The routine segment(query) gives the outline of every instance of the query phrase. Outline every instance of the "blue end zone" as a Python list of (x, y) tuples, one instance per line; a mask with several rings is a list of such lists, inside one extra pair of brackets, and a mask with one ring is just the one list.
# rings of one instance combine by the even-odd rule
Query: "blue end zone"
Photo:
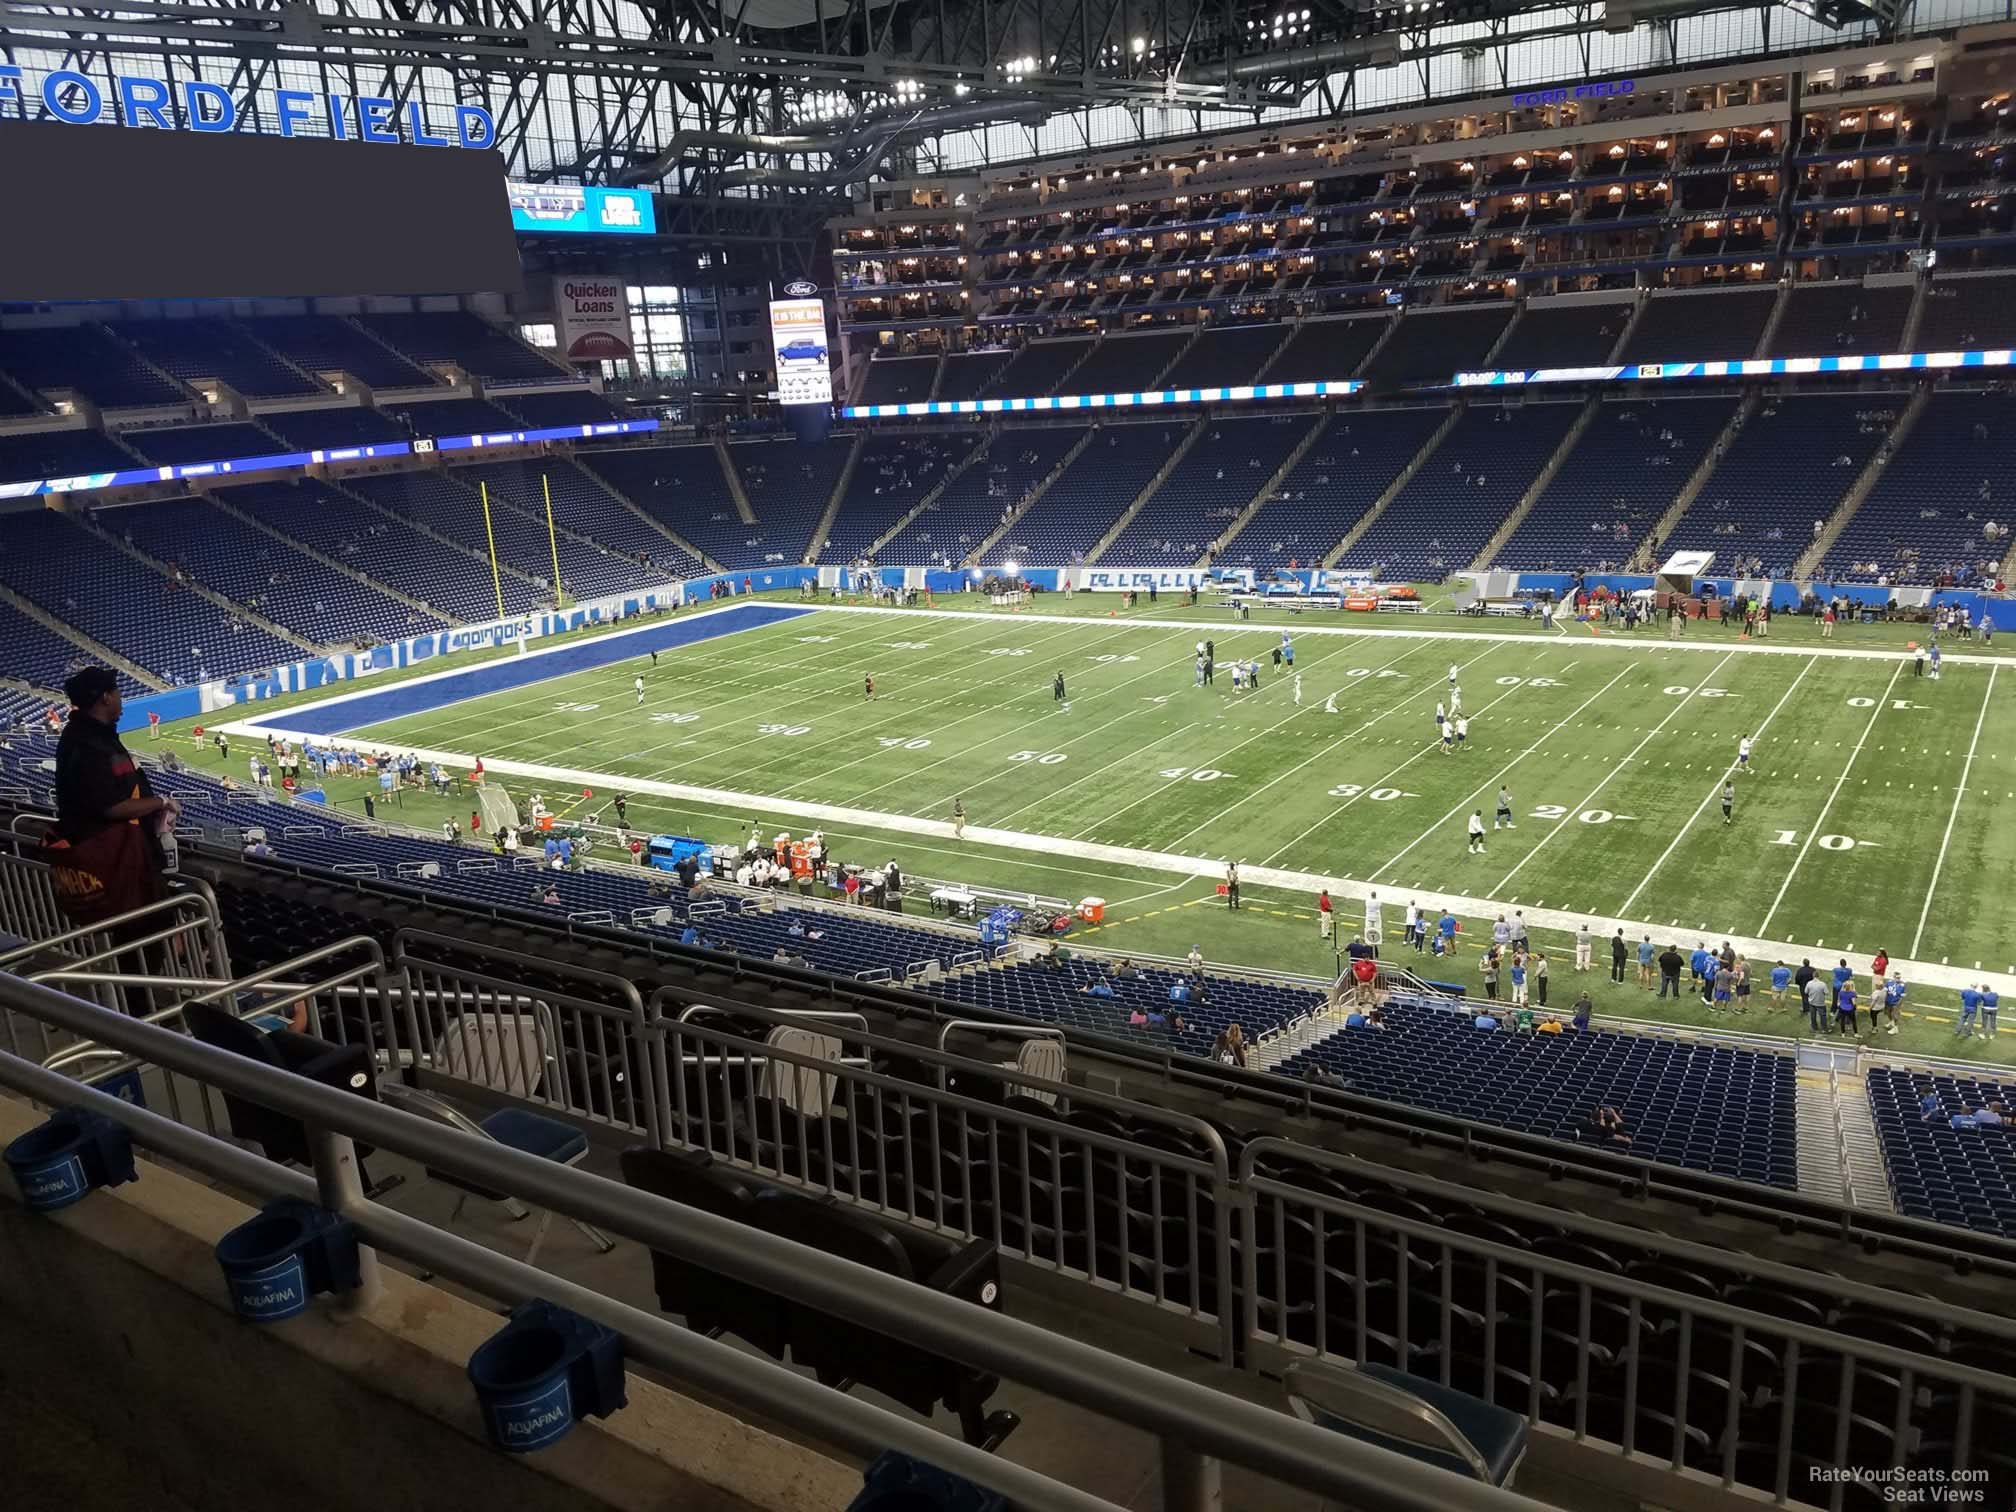
[(794, 619), (814, 611), (774, 605), (748, 605), (616, 635), (602, 637), (549, 652), (499, 658), (448, 676), (434, 676), (345, 697), (317, 708), (253, 713), (248, 722), (328, 736), (432, 710), (471, 698), (512, 690), (553, 678), (602, 668), (631, 658)]

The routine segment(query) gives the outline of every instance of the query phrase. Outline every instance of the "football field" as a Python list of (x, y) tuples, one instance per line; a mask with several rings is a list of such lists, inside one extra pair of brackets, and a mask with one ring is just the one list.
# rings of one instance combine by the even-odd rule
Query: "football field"
[[(845, 858), (879, 861), (882, 844), (926, 847), (907, 859), (912, 873), (1114, 902), (1103, 946), (1168, 949), (1167, 930), (1128, 937), (1128, 909), (1146, 901), (1205, 902), (1225, 860), (1238, 860), (1285, 913), (1307, 913), (1324, 878), (1350, 896), (1375, 886), (1390, 908), (1463, 899), (1467, 918), (1500, 905), (1587, 914), (1667, 938), (1725, 935), (1813, 950), (1886, 951), (1910, 962), (2004, 971), (2016, 904), (2007, 883), (2016, 851), (2016, 677), (1999, 677), (1999, 650), (1953, 645), (1938, 679), (1917, 675), (1901, 641), (1826, 644), (1795, 620), (1764, 645), (1697, 635), (1691, 642), (1426, 617), (1400, 628), (1319, 619), (1240, 624), (1203, 609), (1112, 619), (1083, 600), (1033, 613), (837, 608), (500, 692), (347, 732), (358, 743), (483, 757), (519, 790), (582, 775), (639, 794), (632, 823), (740, 840), (752, 818), (801, 832), (813, 824), (764, 804), (810, 805)], [(1461, 749), (1445, 750), (1433, 715), (1454, 700), (1452, 673), (1469, 729)], [(1755, 750), (1726, 823), (1720, 802), (1743, 735)], [(957, 800), (986, 844), (952, 842), (946, 824)], [(1195, 645), (1208, 637), (1216, 654), (1212, 686), (1195, 686)], [(1258, 689), (1234, 689), (1232, 663), (1258, 662)], [(1514, 828), (1494, 829), (1500, 787), (1509, 794)], [(1294, 642), (1293, 670), (1273, 662), (1284, 626)], [(1480, 810), (1488, 833), (1472, 854), (1465, 823)]]

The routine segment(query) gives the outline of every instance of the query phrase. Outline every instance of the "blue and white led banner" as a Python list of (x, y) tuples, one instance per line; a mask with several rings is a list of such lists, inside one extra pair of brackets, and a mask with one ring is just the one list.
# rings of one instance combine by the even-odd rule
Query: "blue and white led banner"
[(324, 464), (481, 448), (654, 432), (661, 426), (657, 419), (647, 419), (432, 438), (345, 448), (324, 449), (185, 464), (162, 465), (68, 477), (0, 482), (0, 500), (46, 495), (91, 492), (127, 486), (259, 473)]
[[(1628, 382), (1773, 377), (1810, 375), (2006, 368), (2016, 364), (2016, 355), (2007, 349), (1951, 352), (1699, 361), (1456, 373), (1443, 383), (1420, 385), (1424, 388), (1508, 387), (1535, 384)], [(1350, 396), (1365, 389), (1363, 380), (1327, 380), (1307, 382), (1127, 393), (857, 405), (842, 409), (847, 420), (1083, 410), (1247, 402), (1279, 399)]]
[(947, 401), (928, 401), (844, 407), (843, 418), (856, 419), (1084, 410), (1248, 401), (1272, 399), (1345, 396), (1359, 392), (1366, 386), (1360, 381), (1331, 380), (1299, 383), (1233, 386), (1138, 392)]
[(1456, 387), (1493, 387), (1535, 384), (1793, 376), (1799, 375), (1929, 371), (1976, 368), (2006, 368), (2016, 359), (2009, 349), (1953, 352), (1725, 360), (1523, 370), (1456, 373), (1453, 382)]

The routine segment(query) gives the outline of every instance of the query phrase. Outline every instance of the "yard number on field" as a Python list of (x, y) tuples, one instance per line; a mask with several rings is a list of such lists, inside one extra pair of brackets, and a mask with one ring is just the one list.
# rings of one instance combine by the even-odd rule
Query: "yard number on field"
[[(1877, 700), (1867, 696), (1851, 696), (1846, 701), (1848, 706), (1858, 708), (1870, 708), (1875, 706)], [(1892, 699), (1891, 704), (1892, 711), (1909, 711), (1928, 707), (1916, 704), (1906, 699)]]
[(1335, 786), (1329, 790), (1328, 796), (1343, 798), (1355, 798), (1363, 796), (1374, 801), (1389, 801), (1420, 796), (1413, 793), (1391, 787), (1375, 787), (1368, 790), (1358, 784), (1346, 783)]
[(766, 723), (757, 725), (757, 733), (765, 735), (799, 736), (809, 733), (810, 726)]
[(555, 712), (566, 713), (587, 713), (599, 709), (599, 703), (564, 701), (555, 705)]
[(1011, 754), (1008, 759), (1015, 762), (1033, 762), (1044, 765), (1055, 765), (1064, 763), (1068, 759), (1067, 753), (1059, 752), (1040, 753), (1035, 751), (1023, 750)]
[[(1815, 838), (1820, 848), (1832, 851), (1847, 851), (1862, 846), (1867, 847), (1876, 846), (1878, 842), (1860, 841), (1844, 834), (1824, 834)], [(1799, 844), (1799, 835), (1797, 831), (1786, 829), (1776, 831), (1772, 844), (1790, 846)]]
[(880, 737), (877, 742), (882, 748), (891, 749), (921, 750), (931, 746), (931, 741), (926, 738)]
[(700, 715), (695, 712), (661, 712), (650, 716), (650, 722), (656, 723), (683, 724), (699, 721)]
[[(1593, 808), (1574, 814), (1575, 819), (1585, 824), (1596, 825), (1609, 823), (1616, 819), (1629, 820), (1637, 818), (1629, 814), (1621, 815), (1605, 809)], [(1562, 820), (1569, 816), (1570, 810), (1564, 806), (1553, 804), (1541, 804), (1530, 811), (1530, 817), (1546, 820)]]
[(1681, 696), (1696, 695), (1709, 698), (1716, 698), (1729, 696), (1726, 689), (1705, 686), (1696, 688), (1685, 685), (1670, 685), (1663, 689), (1665, 694), (1671, 696)]
[(987, 654), (991, 656), (1004, 656), (1017, 657), (1029, 655), (1031, 649), (1016, 647), (997, 647), (989, 650)]
[(1214, 768), (1204, 768), (1192, 769), (1180, 766), (1161, 770), (1159, 775), (1170, 780), (1178, 780), (1187, 777), (1191, 781), (1205, 782), (1214, 781), (1233, 774)]
[(1559, 680), (1548, 677), (1523, 678), (1515, 675), (1506, 675), (1495, 679), (1497, 685), (1511, 687), (1522, 685), (1537, 688), (1550, 688), (1564, 686)]

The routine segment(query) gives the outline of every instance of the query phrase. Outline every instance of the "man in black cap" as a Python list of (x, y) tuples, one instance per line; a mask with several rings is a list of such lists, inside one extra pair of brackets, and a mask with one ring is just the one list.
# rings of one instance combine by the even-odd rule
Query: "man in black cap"
[(56, 764), (57, 826), (45, 850), (60, 901), (75, 923), (91, 923), (158, 899), (165, 894), (162, 826), (172, 826), (179, 809), (173, 799), (155, 795), (145, 774), (123, 745), (116, 730), (124, 704), (115, 672), (95, 665), (76, 672), (63, 686), (73, 711), (58, 742)]

